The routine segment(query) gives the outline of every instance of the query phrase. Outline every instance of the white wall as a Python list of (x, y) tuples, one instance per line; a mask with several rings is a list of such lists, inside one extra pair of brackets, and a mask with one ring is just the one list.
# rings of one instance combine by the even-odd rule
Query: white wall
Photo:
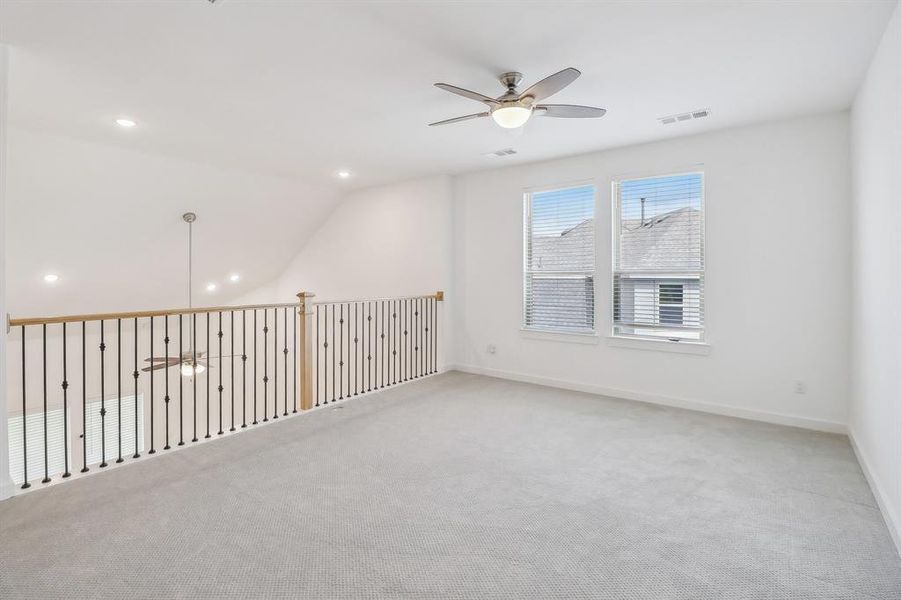
[[(313, 291), (319, 301), (428, 294), (450, 289), (452, 273), (452, 180), (447, 175), (411, 181), (350, 193), (308, 240), (304, 247), (277, 280), (239, 299), (243, 303), (291, 302), (299, 291)], [(440, 340), (445, 351), (439, 353), (440, 361), (445, 362), (450, 344), (451, 329), (439, 324)], [(451, 302), (445, 302), (441, 309), (443, 323), (448, 323)]]
[(867, 472), (897, 545), (901, 550), (901, 7), (896, 9), (852, 108), (853, 237), (853, 390), (850, 409), (850, 430), (861, 462)]
[[(9, 130), (8, 206), (5, 224), (9, 309), (14, 317), (38, 316), (181, 307), (187, 304), (187, 227), (180, 216), (190, 209), (199, 215), (194, 227), (194, 305), (221, 305), (277, 276), (335, 205), (337, 193), (298, 181), (141, 152), (129, 144), (130, 139), (144, 134), (139, 127), (122, 133), (121, 145), (102, 144), (15, 127)], [(41, 279), (46, 272), (56, 272), (61, 279), (50, 287)], [(239, 272), (243, 279), (234, 285), (227, 280), (231, 272)], [(221, 286), (213, 295), (205, 291), (208, 281)]]
[[(837, 431), (844, 430), (849, 382), (850, 309), (849, 146), (847, 112), (771, 123), (527, 165), (464, 175), (455, 180), (455, 360), (465, 369), (634, 398)], [(610, 179), (623, 174), (663, 174), (702, 163), (706, 174), (707, 216), (707, 326), (710, 348), (708, 356), (608, 346), (610, 302)], [(597, 185), (599, 344), (586, 344), (527, 337), (521, 332), (522, 194), (526, 187), (559, 185), (591, 179)], [(807, 394), (794, 394), (794, 380), (804, 381)], [(496, 355), (486, 352), (488, 344), (496, 346)]]
[[(6, 131), (7, 109), (8, 50), (5, 45), (0, 44), (0, 224), (5, 223)], [(12, 483), (9, 477), (9, 470), (7, 429), (4, 420), (0, 425), (0, 501), (12, 493)], [(7, 412), (6, 371), (6, 327), (2, 326), (2, 343), (0, 343), (0, 417), (5, 417)], [(4, 227), (0, 226), (0, 317), (5, 323), (6, 309), (5, 237)]]

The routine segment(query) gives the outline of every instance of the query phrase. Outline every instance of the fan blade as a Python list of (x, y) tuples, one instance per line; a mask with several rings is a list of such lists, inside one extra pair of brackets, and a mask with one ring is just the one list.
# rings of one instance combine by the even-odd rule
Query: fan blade
[[(146, 372), (152, 371), (178, 366), (184, 363), (189, 365), (193, 363), (189, 362), (185, 363), (177, 358), (173, 361), (170, 357), (169, 363), (162, 363), (143, 368), (141, 371)], [(215, 368), (214, 366), (209, 364), (204, 360), (198, 359), (196, 364), (210, 369)]]
[(491, 106), (497, 105), (500, 103), (495, 99), (482, 94), (444, 83), (435, 83), (434, 85), (439, 88), (463, 97), (485, 103)]
[(180, 364), (180, 361), (175, 363), (163, 363), (157, 364), (147, 367), (141, 369), (142, 372), (146, 372), (158, 370), (168, 368)]
[(520, 99), (531, 97), (533, 102), (537, 102), (558, 92), (570, 84), (581, 75), (580, 71), (571, 67), (551, 75), (531, 86), (519, 96)]
[(490, 112), (481, 112), (483, 113), (478, 113), (436, 122), (428, 124), (432, 126), (444, 125), (458, 122), (467, 121), (467, 120), (489, 116)]
[(536, 106), (534, 110), (539, 114), (550, 117), (565, 118), (597, 118), (606, 115), (606, 109), (586, 106), (574, 105), (564, 105), (546, 104)]
[(164, 362), (168, 361), (171, 364), (179, 363), (182, 360), (177, 357), (151, 357), (145, 359), (145, 362)]

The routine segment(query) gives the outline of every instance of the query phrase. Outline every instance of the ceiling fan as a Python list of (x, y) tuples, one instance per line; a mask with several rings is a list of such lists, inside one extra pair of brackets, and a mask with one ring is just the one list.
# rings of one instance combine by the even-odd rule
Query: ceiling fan
[[(191, 330), (191, 340), (188, 350), (182, 352), (181, 356), (169, 357), (149, 357), (144, 360), (152, 364), (141, 370), (145, 372), (167, 368), (180, 365), (180, 374), (186, 377), (202, 374), (207, 368), (212, 368), (208, 363), (205, 351), (197, 351), (195, 356), (193, 333), (194, 331), (193, 322), (196, 318), (196, 314), (191, 313), (192, 323)], [(188, 212), (182, 215), (182, 219), (188, 224), (188, 309), (192, 308), (192, 254), (193, 250), (192, 237), (193, 222), (197, 219), (195, 212)]]
[(511, 129), (523, 126), (533, 114), (561, 118), (596, 118), (604, 116), (606, 109), (585, 106), (560, 104), (540, 104), (538, 103), (565, 88), (581, 75), (580, 70), (570, 67), (549, 76), (520, 93), (516, 88), (522, 79), (522, 74), (518, 72), (508, 72), (500, 75), (499, 82), (507, 88), (506, 93), (495, 98), (445, 83), (434, 83), (436, 87), (461, 96), (484, 103), (490, 110), (431, 123), (428, 126), (445, 125), (490, 116), (501, 127)]

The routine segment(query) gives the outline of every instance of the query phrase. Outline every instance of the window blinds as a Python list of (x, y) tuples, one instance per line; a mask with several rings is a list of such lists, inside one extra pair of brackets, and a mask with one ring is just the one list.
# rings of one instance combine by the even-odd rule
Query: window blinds
[[(44, 457), (44, 412), (27, 413), (25, 420), (28, 474), (29, 480), (39, 479), (43, 478), (45, 470)], [(63, 410), (47, 410), (47, 470), (50, 477), (63, 472), (65, 452), (70, 440), (64, 439)], [(23, 419), (21, 415), (8, 417), (8, 431), (10, 476), (15, 484), (24, 484), (23, 442)]]
[(614, 333), (676, 341), (702, 339), (704, 328), (704, 244), (703, 173), (687, 173), (677, 175), (619, 181), (614, 184), (615, 212), (615, 234), (613, 276), (613, 311)]
[(594, 328), (595, 228), (594, 217), (594, 189), (591, 185), (525, 194), (524, 245), (524, 327), (532, 329), (569, 332), (592, 332)]
[[(110, 397), (103, 403), (106, 410), (105, 419), (101, 418), (101, 404), (99, 400), (88, 403), (86, 409), (86, 427), (85, 432), (88, 464), (101, 463), (104, 449), (107, 462), (118, 457), (119, 446), (118, 397)], [(121, 444), (123, 456), (133, 454), (135, 450), (135, 396), (121, 396)], [(143, 394), (139, 394), (137, 410), (138, 426), (138, 452), (144, 452), (143, 402)]]

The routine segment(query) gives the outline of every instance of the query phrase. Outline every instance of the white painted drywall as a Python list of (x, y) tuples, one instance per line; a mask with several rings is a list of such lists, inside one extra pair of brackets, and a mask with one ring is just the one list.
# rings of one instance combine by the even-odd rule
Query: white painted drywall
[(0, 421), (0, 501), (12, 494), (12, 483), (9, 477), (8, 442), (8, 433), (5, 416), (7, 412), (6, 369), (6, 338), (7, 334), (5, 325), (6, 313), (5, 233), (2, 225), (5, 221), (6, 132), (7, 108), (8, 52), (7, 46), (0, 44), (0, 317), (3, 321), (2, 328), (2, 343), (0, 343), (0, 416), (4, 417)]
[(853, 203), (853, 368), (849, 426), (857, 451), (897, 544), (901, 549), (901, 8), (899, 4), (886, 30), (853, 106), (851, 116)]
[[(5, 235), (7, 243), (7, 304), (14, 317), (38, 316), (181, 307), (187, 304), (187, 226), (180, 216), (189, 209), (199, 215), (194, 227), (194, 306), (223, 304), (276, 277), (334, 207), (338, 194), (298, 181), (141, 152), (130, 146), (131, 139), (145, 134), (140, 129), (121, 131), (120, 145), (102, 144), (34, 130), (10, 127)], [(48, 286), (41, 277), (48, 272), (59, 274), (59, 282)], [(233, 285), (227, 277), (235, 271), (243, 278)], [(205, 290), (208, 281), (220, 286), (212, 295)]]
[[(469, 370), (634, 398), (837, 431), (844, 430), (849, 386), (850, 304), (850, 207), (848, 114), (844, 112), (763, 124), (557, 160), (463, 175), (456, 178), (455, 213), (454, 361)], [(609, 346), (611, 240), (610, 177), (627, 174), (664, 174), (704, 164), (707, 200), (707, 322), (710, 354), (694, 355)], [(521, 332), (522, 194), (527, 187), (564, 185), (590, 179), (597, 185), (598, 257), (598, 344), (587, 344), (527, 337)], [(808, 391), (803, 395), (794, 393), (794, 380), (803, 380)]]
[[(301, 290), (316, 293), (316, 301), (324, 301), (428, 294), (440, 290), (450, 291), (452, 272), (452, 179), (447, 176), (437, 176), (350, 193), (308, 240), (304, 247), (278, 279), (239, 299), (241, 303), (291, 302)], [(446, 362), (452, 331), (447, 325), (452, 308), (448, 301), (440, 307), (439, 338), (443, 351), (439, 352), (439, 361)]]

